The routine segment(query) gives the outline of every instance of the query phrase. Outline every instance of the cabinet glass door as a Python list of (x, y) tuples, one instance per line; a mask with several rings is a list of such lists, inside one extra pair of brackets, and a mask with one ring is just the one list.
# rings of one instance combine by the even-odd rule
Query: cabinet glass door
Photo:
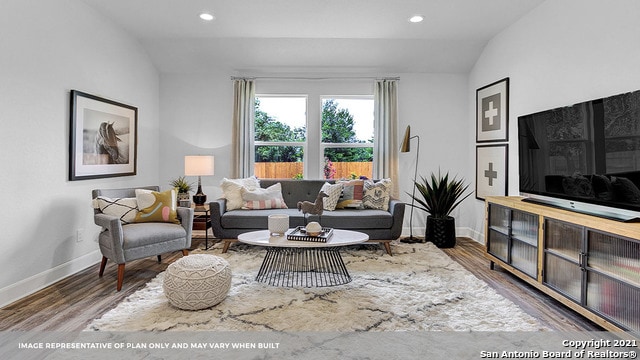
[(487, 248), (489, 253), (497, 257), (506, 262), (508, 261), (509, 224), (510, 210), (507, 208), (501, 206), (490, 204), (489, 207), (489, 217), (488, 246)]
[(551, 219), (546, 219), (545, 224), (545, 247), (544, 270), (544, 283), (572, 299), (580, 304), (582, 297), (582, 288), (583, 272), (580, 266), (580, 262), (584, 241), (584, 231), (583, 227), (574, 225)]
[(609, 235), (593, 231), (588, 231), (588, 257), (586, 265), (587, 273), (587, 283), (586, 306), (626, 328), (636, 330), (640, 329), (640, 242), (633, 240)]
[(512, 244), (511, 249), (511, 261), (512, 265), (527, 274), (535, 278), (537, 274), (537, 252), (538, 216), (528, 213), (512, 210), (511, 231)]

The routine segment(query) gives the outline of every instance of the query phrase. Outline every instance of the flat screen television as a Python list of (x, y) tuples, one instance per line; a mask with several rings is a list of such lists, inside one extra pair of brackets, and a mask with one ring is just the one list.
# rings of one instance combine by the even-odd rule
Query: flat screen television
[(526, 201), (558, 207), (621, 221), (640, 221), (640, 90), (522, 116), (518, 117), (519, 175), (519, 188)]

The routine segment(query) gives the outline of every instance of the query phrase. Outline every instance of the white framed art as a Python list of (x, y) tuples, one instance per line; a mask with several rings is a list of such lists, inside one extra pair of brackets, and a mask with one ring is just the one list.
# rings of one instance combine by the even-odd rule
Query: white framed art
[(503, 79), (478, 89), (476, 92), (476, 110), (477, 124), (476, 141), (481, 142), (508, 141), (509, 111), (509, 77)]
[(476, 199), (483, 200), (488, 196), (507, 196), (508, 186), (508, 144), (502, 144), (500, 145), (480, 145), (476, 147)]

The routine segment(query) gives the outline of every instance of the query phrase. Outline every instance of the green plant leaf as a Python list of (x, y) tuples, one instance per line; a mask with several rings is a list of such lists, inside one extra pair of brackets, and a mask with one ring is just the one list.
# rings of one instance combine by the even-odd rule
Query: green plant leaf
[(436, 218), (447, 218), (455, 208), (472, 193), (465, 194), (469, 186), (464, 184), (464, 179), (458, 179), (456, 175), (450, 179), (448, 171), (444, 176), (439, 170), (437, 177), (433, 172), (429, 178), (421, 177), (420, 181), (415, 181), (414, 184), (419, 193), (415, 195), (409, 194), (418, 205), (409, 205), (424, 211)]

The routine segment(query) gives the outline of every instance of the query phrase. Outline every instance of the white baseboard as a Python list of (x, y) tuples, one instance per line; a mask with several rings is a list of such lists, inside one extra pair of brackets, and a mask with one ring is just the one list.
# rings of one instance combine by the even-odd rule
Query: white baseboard
[(16, 283), (0, 289), (0, 307), (5, 306), (46, 287), (66, 277), (74, 274), (89, 267), (94, 265), (101, 260), (102, 256), (100, 251), (95, 251), (77, 258), (46, 271), (32, 276)]
[[(460, 237), (467, 237), (472, 239), (484, 245), (484, 234), (476, 231), (468, 227), (456, 227), (456, 235)], [(425, 228), (419, 229), (415, 229), (414, 227), (413, 232), (413, 236), (424, 237), (425, 233)], [(410, 232), (408, 227), (404, 227), (402, 232), (401, 237), (409, 236)]]

